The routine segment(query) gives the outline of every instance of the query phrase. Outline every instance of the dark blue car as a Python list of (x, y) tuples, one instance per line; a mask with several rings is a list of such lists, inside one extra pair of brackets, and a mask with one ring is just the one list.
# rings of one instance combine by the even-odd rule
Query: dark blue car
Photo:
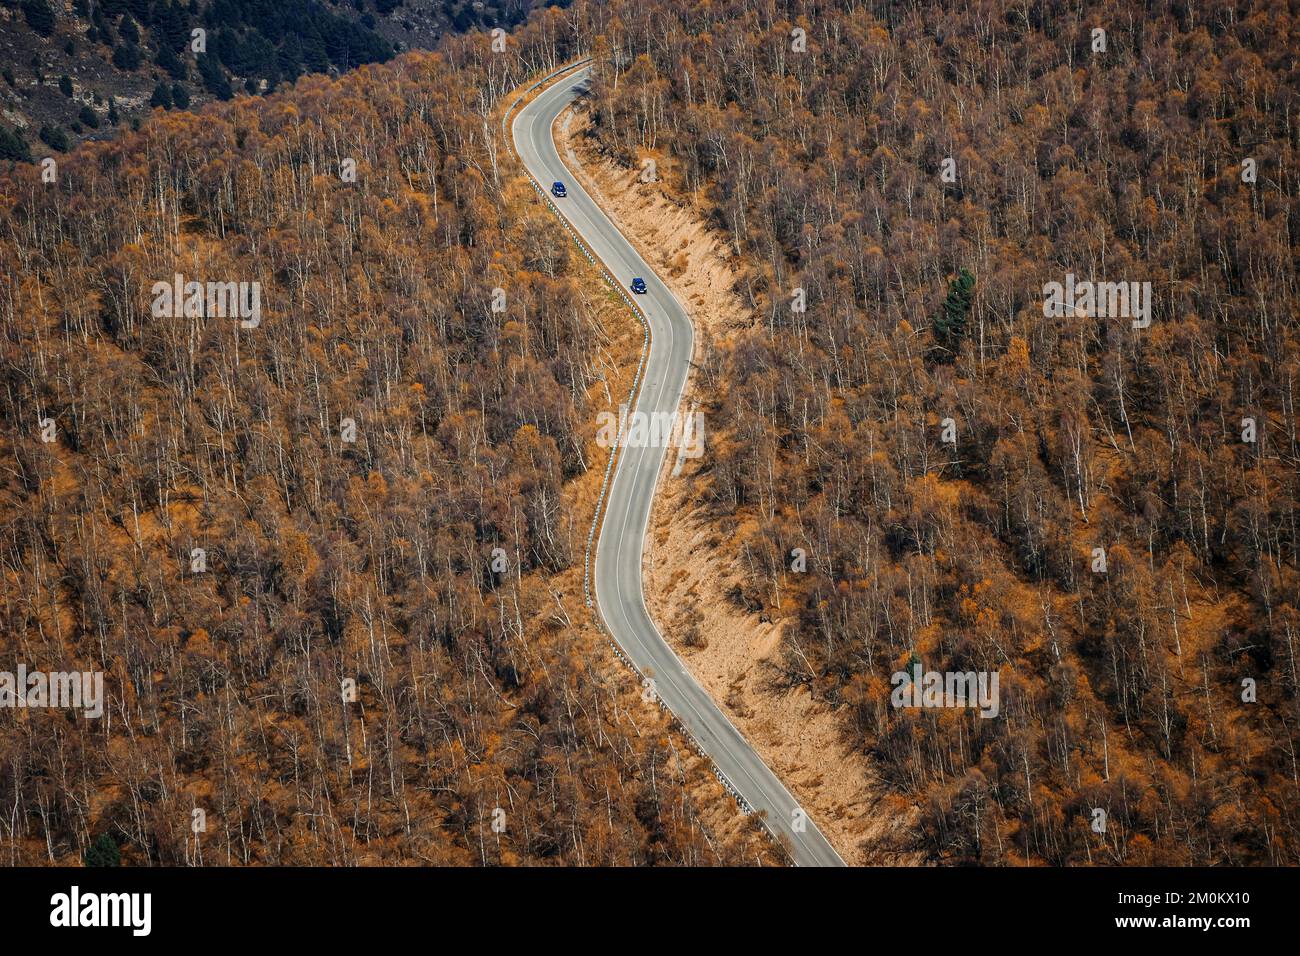
[(638, 277), (632, 279), (631, 286), (631, 290), (637, 294), (643, 294), (647, 292), (647, 287), (643, 278)]
[(564, 198), (567, 194), (566, 188), (563, 182), (556, 181), (552, 184), (551, 189), (552, 195), (558, 198)]

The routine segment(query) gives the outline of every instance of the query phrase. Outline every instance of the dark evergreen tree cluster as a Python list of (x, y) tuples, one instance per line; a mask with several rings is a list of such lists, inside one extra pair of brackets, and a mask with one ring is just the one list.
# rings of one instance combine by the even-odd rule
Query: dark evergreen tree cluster
[(23, 161), (30, 162), (32, 158), (29, 146), (18, 133), (0, 127), (0, 160)]
[(47, 0), (23, 0), (21, 8), (26, 21), (35, 32), (42, 36), (48, 37), (53, 33), (55, 25), (55, 16)]
[(115, 867), (120, 866), (121, 855), (119, 846), (110, 833), (104, 833), (99, 836), (86, 851), (83, 858), (84, 865), (88, 867)]
[(70, 144), (66, 132), (57, 126), (47, 124), (41, 127), (39, 134), (40, 140), (53, 149), (62, 152), (67, 151)]
[[(319, 0), (290, 0), (272, 4), (256, 0), (216, 0), (210, 3), (188, 0), (104, 0), (93, 5), (86, 0), (75, 0), (71, 11), (90, 25), (86, 38), (112, 49), (111, 60), (120, 71), (134, 71), (151, 61), (178, 82), (188, 79), (192, 62), (209, 94), (225, 100), (233, 96), (233, 78), (239, 77), (250, 90), (272, 89), (305, 73), (348, 70), (363, 64), (388, 61), (394, 53), (393, 46), (374, 31), (374, 18), (368, 15), (362, 23), (336, 13)], [(33, 30), (47, 37), (52, 34), (56, 21), (47, 0), (22, 0), (21, 8)], [(194, 29), (206, 30), (206, 52), (191, 50)], [(381, 13), (391, 12), (400, 4), (387, 0), (379, 7)]]
[(934, 322), (933, 332), (936, 345), (943, 350), (943, 354), (950, 357), (957, 351), (964, 336), (973, 301), (975, 278), (967, 269), (962, 268), (959, 274), (950, 281), (947, 296)]

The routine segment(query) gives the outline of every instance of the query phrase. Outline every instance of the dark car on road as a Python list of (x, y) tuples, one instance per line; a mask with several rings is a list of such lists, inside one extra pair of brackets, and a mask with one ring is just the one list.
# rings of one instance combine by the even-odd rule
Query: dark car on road
[(643, 278), (638, 277), (632, 279), (631, 286), (631, 290), (637, 294), (645, 294), (647, 291), (647, 287)]
[(563, 182), (556, 181), (552, 184), (551, 189), (552, 195), (558, 198), (564, 198), (567, 194), (566, 188)]

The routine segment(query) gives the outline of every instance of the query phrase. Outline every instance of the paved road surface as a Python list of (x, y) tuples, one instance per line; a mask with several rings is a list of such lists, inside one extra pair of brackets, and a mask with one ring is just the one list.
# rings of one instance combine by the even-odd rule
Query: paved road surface
[[(610, 486), (595, 560), (594, 579), (596, 600), (605, 624), (626, 655), (647, 676), (653, 678), (659, 695), (753, 810), (763, 812), (768, 828), (790, 847), (797, 865), (845, 865), (810, 818), (797, 825), (798, 803), (685, 668), (659, 632), (646, 609), (643, 590), (642, 555), (651, 505), (666, 449), (660, 447), (622, 448)], [(679, 406), (693, 349), (693, 328), (685, 309), (593, 201), (562, 162), (552, 137), (552, 123), (584, 90), (590, 67), (583, 67), (550, 84), (515, 116), (511, 131), (517, 154), (544, 189), (556, 180), (566, 183), (568, 196), (554, 203), (626, 290), (634, 276), (646, 279), (648, 293), (635, 297), (651, 324), (651, 346), (636, 410), (670, 415)]]

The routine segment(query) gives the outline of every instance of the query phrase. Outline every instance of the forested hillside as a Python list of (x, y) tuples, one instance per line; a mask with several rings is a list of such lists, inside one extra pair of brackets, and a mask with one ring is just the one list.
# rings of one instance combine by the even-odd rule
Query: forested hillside
[[(592, 630), (580, 599), (580, 572), (594, 480), (585, 449), (597, 416), (587, 394), (608, 314), (627, 322), (537, 198), (504, 165), (497, 99), (534, 71), (554, 66), (575, 35), (555, 9), (537, 17), (498, 54), (483, 33), (334, 80), (311, 76), (275, 96), (212, 104), (199, 113), (160, 113), (112, 142), (80, 144), (45, 182), (42, 167), (19, 164), (0, 178), (0, 419), (0, 576), (0, 647), (7, 665), (104, 671), (108, 701), (100, 721), (58, 710), (0, 710), (0, 856), (9, 864), (103, 859), (110, 840), (129, 864), (445, 863), (705, 864), (780, 860), (749, 825), (720, 836), (702, 821), (700, 806), (735, 806)], [(155, 284), (183, 280), (259, 283), (259, 309), (228, 316), (157, 307)]]
[[(728, 240), (751, 332), (713, 342), (693, 374), (709, 427), (692, 494), (747, 579), (723, 597), (782, 626), (773, 692), (809, 692), (835, 711), (845, 744), (867, 755), (892, 797), (872, 809), (920, 822), (866, 855), (953, 864), (1300, 864), (1300, 736), (1296, 269), (1297, 29), (1288, 4), (1006, 3), (578, 2), (534, 13), (499, 54), (483, 32), (332, 79), (316, 75), (191, 113), (157, 113), (109, 142), (80, 144), (48, 170), (21, 162), (0, 173), (0, 458), (0, 646), (9, 660), (105, 671), (109, 702), (102, 722), (55, 711), (0, 711), (0, 850), (9, 863), (75, 862), (108, 837), (130, 863), (739, 863), (778, 859), (751, 824), (721, 834), (704, 819), (730, 802), (606, 650), (577, 594), (595, 480), (592, 436), (619, 348), (610, 338), (633, 325), (522, 181), (499, 131), (501, 96), (569, 57), (594, 52), (593, 134), (604, 153), (633, 170), (653, 159), (663, 190), (703, 210)], [(891, 707), (891, 674), (910, 667), (999, 674), (999, 712)], [(256, 317), (157, 311), (153, 288), (182, 280), (259, 283)], [(1052, 303), (1050, 289), (1077, 281), (1133, 283), (1132, 315)]]
[(152, 109), (186, 109), (210, 100), (271, 93), (306, 73), (343, 72), (365, 63), (384, 62), (402, 49), (432, 48), (445, 33), (488, 28), (509, 29), (522, 21), (535, 4), (530, 0), (287, 0), (268, 4), (249, 0), (0, 0), (0, 63), (4, 66), (0, 88), (0, 160), (28, 158), (65, 150), (82, 137), (103, 138), (119, 125), (134, 125)]
[[(755, 333), (716, 345), (699, 371), (701, 394), (713, 397), (707, 474), (695, 491), (723, 532), (736, 534), (735, 560), (758, 570), (730, 599), (785, 621), (779, 685), (806, 687), (838, 708), (846, 740), (868, 752), (893, 791), (922, 815), (909, 847), (940, 863), (1295, 864), (1300, 861), (1298, 527), (1300, 341), (1296, 328), (1297, 92), (1295, 15), (1288, 4), (943, 3), (613, 2), (597, 50), (622, 52), (621, 68), (600, 64), (591, 104), (605, 151), (633, 169), (651, 158), (671, 190), (702, 205), (731, 238), (745, 276), (735, 289), (760, 319)], [(936, 671), (998, 671), (1001, 713), (987, 720), (966, 709), (899, 710), (890, 706), (890, 675), (916, 662)], [(1151, 321), (1043, 308), (1049, 283), (1090, 280), (1152, 284)], [(790, 569), (793, 548), (807, 551), (806, 573)]]

